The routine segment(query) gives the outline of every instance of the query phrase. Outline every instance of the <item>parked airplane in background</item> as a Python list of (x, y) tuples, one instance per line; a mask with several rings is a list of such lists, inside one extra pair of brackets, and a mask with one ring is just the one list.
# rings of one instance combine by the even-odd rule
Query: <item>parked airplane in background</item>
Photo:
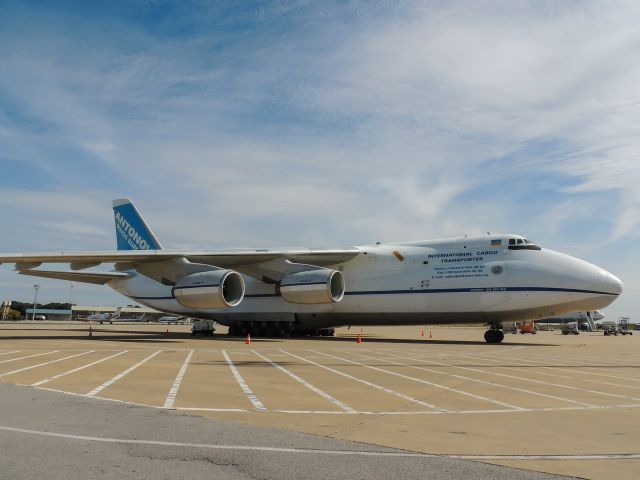
[(596, 310), (594, 311), (585, 311), (573, 312), (554, 317), (538, 320), (542, 323), (576, 323), (578, 329), (585, 329), (588, 331), (595, 331), (597, 323), (606, 317), (602, 312)]
[[(0, 255), (0, 263), (14, 263), (21, 274), (106, 285), (135, 301), (167, 313), (214, 320), (229, 327), (230, 334), (242, 334), (287, 336), (296, 332), (306, 333), (343, 325), (386, 325), (480, 323), (490, 326), (484, 336), (488, 343), (502, 342), (504, 336), (500, 329), (501, 322), (546, 318), (572, 312), (603, 308), (613, 302), (623, 290), (621, 281), (603, 269), (573, 257), (542, 248), (519, 235), (505, 234), (413, 242), (380, 244), (340, 249), (264, 249), (215, 251), (165, 250), (130, 200), (122, 199), (113, 201), (118, 251), (11, 254)], [(43, 263), (68, 264), (71, 271), (36, 270)], [(81, 271), (104, 263), (114, 263), (115, 271), (109, 273)]]
[(573, 312), (561, 315), (554, 317), (547, 318), (539, 320), (541, 322), (554, 323), (573, 322), (588, 323), (589, 319), (594, 320), (592, 321), (597, 322), (605, 318), (606, 315), (596, 309), (595, 311), (585, 311)]
[(113, 320), (118, 319), (121, 315), (122, 307), (118, 307), (114, 313), (100, 313), (88, 315), (86, 318), (87, 321), (97, 321), (101, 324), (106, 322), (113, 323)]
[(172, 316), (163, 316), (158, 319), (158, 322), (162, 324), (176, 324), (176, 325), (180, 324), (189, 323), (190, 319), (188, 318), (190, 317), (170, 315)]

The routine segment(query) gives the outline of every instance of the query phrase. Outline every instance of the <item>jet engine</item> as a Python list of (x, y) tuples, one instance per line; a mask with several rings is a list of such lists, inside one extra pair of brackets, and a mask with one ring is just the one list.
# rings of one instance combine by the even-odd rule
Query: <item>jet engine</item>
[(279, 288), (281, 296), (287, 301), (291, 303), (304, 304), (322, 304), (338, 302), (343, 298), (345, 290), (345, 284), (343, 275), (338, 271), (326, 269), (319, 269), (300, 272), (287, 275), (282, 280)]
[(183, 277), (175, 284), (172, 293), (177, 302), (186, 307), (207, 309), (232, 307), (237, 305), (243, 300), (245, 289), (244, 280), (238, 272), (222, 269), (189, 274)]

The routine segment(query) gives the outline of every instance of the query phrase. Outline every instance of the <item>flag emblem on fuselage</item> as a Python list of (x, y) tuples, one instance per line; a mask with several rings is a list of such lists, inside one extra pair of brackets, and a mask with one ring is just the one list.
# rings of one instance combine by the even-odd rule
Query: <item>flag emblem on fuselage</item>
[(496, 247), (501, 246), (502, 242), (502, 240), (500, 239), (493, 239), (495, 240), (491, 240), (491, 245), (492, 247)]

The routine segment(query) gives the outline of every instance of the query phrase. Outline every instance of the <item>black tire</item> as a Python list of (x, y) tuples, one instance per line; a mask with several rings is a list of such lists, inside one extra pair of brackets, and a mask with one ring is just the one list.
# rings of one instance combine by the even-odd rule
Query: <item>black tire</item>
[(499, 330), (487, 330), (484, 335), (484, 338), (487, 343), (500, 343), (504, 338), (504, 334)]

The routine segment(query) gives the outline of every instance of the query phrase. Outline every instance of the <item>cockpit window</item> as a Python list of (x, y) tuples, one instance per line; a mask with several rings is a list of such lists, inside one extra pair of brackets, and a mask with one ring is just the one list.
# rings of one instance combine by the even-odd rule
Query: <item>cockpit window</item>
[(541, 250), (541, 247), (537, 246), (532, 242), (527, 239), (509, 239), (509, 250)]

